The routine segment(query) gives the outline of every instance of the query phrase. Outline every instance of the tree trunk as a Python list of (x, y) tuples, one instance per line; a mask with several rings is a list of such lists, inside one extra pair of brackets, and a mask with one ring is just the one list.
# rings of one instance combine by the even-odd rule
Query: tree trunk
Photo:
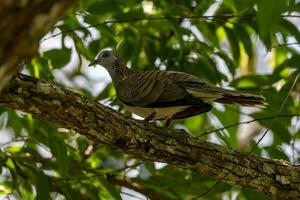
[(36, 54), (40, 39), (41, 39), (66, 12), (67, 8), (77, 1), (73, 0), (0, 0), (0, 31), (1, 35), (0, 46), (0, 92), (11, 77), (11, 76), (17, 72), (20, 65), (24, 60), (31, 57)]

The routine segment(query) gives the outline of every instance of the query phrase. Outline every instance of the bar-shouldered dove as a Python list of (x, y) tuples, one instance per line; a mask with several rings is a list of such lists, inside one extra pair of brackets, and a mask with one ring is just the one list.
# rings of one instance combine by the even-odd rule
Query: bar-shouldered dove
[(118, 97), (128, 110), (142, 117), (147, 121), (162, 119), (167, 119), (165, 126), (169, 126), (172, 119), (181, 119), (201, 114), (209, 111), (213, 107), (208, 103), (215, 102), (230, 104), (238, 104), (244, 106), (256, 106), (263, 105), (265, 100), (264, 96), (244, 92), (225, 89), (214, 86), (196, 76), (181, 72), (173, 71), (136, 71), (129, 68), (124, 64), (120, 58), (114, 51), (107, 49), (102, 49), (95, 59), (89, 66), (93, 66), (99, 64), (105, 68), (109, 73), (113, 82)]

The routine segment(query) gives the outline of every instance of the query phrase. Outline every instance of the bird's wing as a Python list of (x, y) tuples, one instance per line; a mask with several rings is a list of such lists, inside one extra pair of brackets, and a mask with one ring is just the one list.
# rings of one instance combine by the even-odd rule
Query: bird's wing
[(170, 77), (170, 71), (145, 71), (143, 72), (137, 72), (130, 75), (125, 78), (116, 86), (117, 94), (120, 100), (127, 105), (149, 107), (165, 107), (174, 106), (189, 105), (200, 104), (203, 102), (200, 100), (192, 97), (183, 86), (179, 84), (176, 80)]
[(184, 88), (186, 92), (193, 96), (194, 97), (198, 98), (205, 102), (209, 102), (222, 97), (222, 92), (224, 89), (216, 87), (217, 86), (212, 85), (196, 76), (189, 74), (181, 72), (171, 71), (169, 71), (168, 77)]
[(186, 92), (193, 96), (193, 97), (201, 99), (204, 102), (211, 102), (213, 101), (222, 103), (233, 104), (238, 104), (246, 106), (250, 106), (265, 105), (265, 99), (263, 96), (255, 94), (234, 90), (225, 89), (212, 85), (196, 76), (184, 73), (178, 72), (168, 72), (170, 73), (169, 77), (174, 80), (186, 90)]
[(263, 96), (239, 91), (234, 91), (217, 87), (208, 83), (196, 76), (180, 72), (170, 71), (146, 71), (144, 72), (137, 72), (128, 76), (118, 84), (116, 88), (119, 99), (125, 104), (134, 106), (153, 107), (164, 107), (190, 105), (196, 105), (200, 106), (213, 101), (222, 103), (233, 104), (238, 104), (246, 106), (250, 106), (263, 105), (265, 100)]

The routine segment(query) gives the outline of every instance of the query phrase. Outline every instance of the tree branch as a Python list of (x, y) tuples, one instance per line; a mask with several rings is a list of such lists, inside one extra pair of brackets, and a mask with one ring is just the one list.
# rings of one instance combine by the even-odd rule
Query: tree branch
[(13, 0), (9, 1), (5, 0), (0, 0), (0, 31), (1, 35), (0, 46), (0, 91), (1, 91), (12, 75), (16, 73), (18, 69), (18, 64), (22, 62), (22, 59), (29, 58), (36, 53), (38, 46), (38, 42), (45, 33), (49, 31), (58, 20), (66, 13), (66, 9), (76, 2), (75, 0), (55, 0), (51, 1), (45, 0), (35, 0), (27, 1)]
[(24, 75), (18, 74), (18, 76), (14, 77), (0, 95), (0, 104), (15, 110), (19, 110), (30, 113), (38, 117), (60, 125), (65, 128), (71, 129), (86, 136), (96, 143), (101, 143), (118, 148), (124, 152), (144, 161), (154, 161), (167, 163), (181, 168), (193, 170), (194, 172), (209, 176), (216, 179), (220, 179), (233, 168), (236, 168), (223, 181), (229, 184), (238, 185), (256, 190), (264, 193), (275, 199), (295, 199), (300, 198), (300, 168), (287, 162), (262, 158), (255, 155), (244, 153), (229, 149), (219, 145), (193, 138), (183, 131), (170, 129), (156, 126), (129, 118), (95, 101), (73, 92), (62, 88), (52, 82), (37, 79)]

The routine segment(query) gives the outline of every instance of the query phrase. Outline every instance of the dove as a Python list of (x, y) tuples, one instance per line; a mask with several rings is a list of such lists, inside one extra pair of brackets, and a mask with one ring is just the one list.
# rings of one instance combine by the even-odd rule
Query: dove
[(211, 103), (216, 102), (226, 104), (236, 104), (244, 106), (259, 106), (265, 104), (265, 98), (259, 95), (240, 91), (225, 89), (215, 86), (193, 75), (176, 71), (161, 71), (157, 70), (149, 71), (138, 71), (127, 67), (117, 53), (109, 49), (102, 49), (93, 62), (87, 66), (101, 65), (107, 70), (112, 80), (118, 98), (125, 107), (131, 112), (139, 116), (144, 118), (144, 121), (149, 122), (153, 120), (166, 120), (165, 126), (169, 126), (172, 120), (185, 118), (201, 114), (207, 112), (212, 109)]

